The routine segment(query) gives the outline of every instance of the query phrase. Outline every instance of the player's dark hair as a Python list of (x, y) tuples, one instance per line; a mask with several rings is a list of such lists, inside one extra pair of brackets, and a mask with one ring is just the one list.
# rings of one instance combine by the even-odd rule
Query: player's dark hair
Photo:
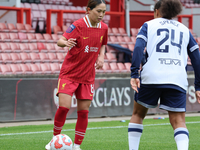
[(181, 13), (182, 9), (182, 5), (180, 1), (181, 0), (160, 0), (155, 4), (154, 11), (157, 9), (159, 9), (160, 12), (162, 17), (167, 19), (171, 19), (177, 16), (177, 15)]
[(86, 12), (88, 7), (92, 10), (94, 8), (98, 5), (102, 3), (106, 4), (105, 0), (89, 0), (87, 5), (86, 10)]

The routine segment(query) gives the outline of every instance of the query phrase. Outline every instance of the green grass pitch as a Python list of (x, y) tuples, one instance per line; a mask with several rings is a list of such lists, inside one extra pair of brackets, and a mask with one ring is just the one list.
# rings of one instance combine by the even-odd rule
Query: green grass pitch
[[(128, 136), (127, 127), (130, 120), (126, 120), (126, 122), (115, 121), (97, 122), (89, 122), (87, 131), (83, 142), (81, 146), (81, 150), (128, 150)], [(53, 125), (38, 125), (26, 126), (8, 127), (0, 128), (0, 150), (45, 150), (44, 146), (50, 141), (52, 137), (52, 133)], [(176, 144), (174, 140), (173, 133), (174, 133), (168, 118), (162, 120), (146, 119), (144, 121), (144, 128), (140, 143), (140, 146), (139, 150), (176, 150)], [(200, 150), (200, 142), (199, 138), (200, 134), (200, 117), (186, 117), (187, 126), (188, 128), (190, 137), (189, 150)], [(74, 130), (75, 126), (74, 122), (69, 124), (64, 125), (62, 133), (69, 135), (73, 141), (75, 132)]]

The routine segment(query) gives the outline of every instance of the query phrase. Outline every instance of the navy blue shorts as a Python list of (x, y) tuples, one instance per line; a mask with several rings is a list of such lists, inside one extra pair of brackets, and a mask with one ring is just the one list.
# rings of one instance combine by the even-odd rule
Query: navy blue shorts
[(153, 108), (157, 107), (160, 98), (160, 104), (159, 108), (162, 109), (169, 111), (176, 112), (185, 112), (186, 110), (186, 93), (175, 89), (167, 88), (159, 88), (145, 87), (141, 86), (138, 93), (135, 92), (135, 101), (143, 106), (147, 108)]

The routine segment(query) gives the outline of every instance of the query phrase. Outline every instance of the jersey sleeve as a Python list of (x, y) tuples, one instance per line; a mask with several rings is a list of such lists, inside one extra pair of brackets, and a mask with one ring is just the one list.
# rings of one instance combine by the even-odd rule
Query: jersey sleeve
[(79, 36), (80, 35), (79, 32), (77, 25), (74, 23), (70, 25), (66, 31), (66, 33), (65, 31), (63, 35), (66, 39), (75, 38), (77, 39)]
[(107, 27), (103, 38), (102, 46), (103, 45), (107, 45), (108, 35), (108, 29)]
[(144, 23), (142, 27), (140, 29), (136, 38), (140, 38), (147, 42), (148, 37), (147, 34), (147, 27), (148, 27), (147, 23)]
[(195, 89), (196, 91), (200, 91), (200, 62), (199, 64), (200, 60), (200, 56), (199, 47), (192, 35), (190, 32), (190, 38), (189, 43), (187, 48), (189, 57), (190, 57), (192, 65), (194, 69), (195, 77)]

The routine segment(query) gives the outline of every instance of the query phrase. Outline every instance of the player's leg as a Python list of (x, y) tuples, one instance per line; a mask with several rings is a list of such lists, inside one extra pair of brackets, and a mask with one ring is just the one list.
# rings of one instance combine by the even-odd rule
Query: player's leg
[(177, 146), (177, 149), (180, 150), (188, 150), (189, 144), (189, 133), (185, 123), (185, 112), (170, 112), (169, 110), (168, 114), (169, 112), (169, 119), (172, 126), (174, 130), (174, 138), (176, 142)]
[(73, 150), (79, 150), (85, 135), (88, 123), (88, 117), (89, 109), (91, 102), (93, 99), (94, 84), (80, 84), (78, 88), (75, 93), (77, 98), (77, 120), (75, 130), (75, 137)]
[(134, 102), (134, 106), (132, 116), (130, 120), (130, 122), (128, 126), (128, 136), (129, 146), (129, 150), (138, 150), (140, 141), (140, 138), (142, 134), (143, 128), (143, 120), (145, 117), (148, 110), (149, 109), (139, 104), (135, 101)]
[(155, 88), (149, 88), (143, 87), (142, 84), (140, 90), (139, 88), (139, 93), (137, 93), (135, 94), (135, 98), (133, 112), (130, 122), (128, 126), (128, 131), (129, 149), (132, 150), (138, 150), (141, 136), (143, 131), (143, 120), (147, 114), (148, 108), (153, 108), (157, 106), (159, 95), (160, 97), (160, 90)]
[(174, 130), (174, 138), (176, 142), (178, 150), (188, 150), (189, 144), (189, 133), (186, 126), (185, 121), (186, 102), (186, 92), (173, 89), (165, 89), (163, 93), (162, 92), (160, 108), (167, 110), (169, 114), (169, 119), (172, 126)]

